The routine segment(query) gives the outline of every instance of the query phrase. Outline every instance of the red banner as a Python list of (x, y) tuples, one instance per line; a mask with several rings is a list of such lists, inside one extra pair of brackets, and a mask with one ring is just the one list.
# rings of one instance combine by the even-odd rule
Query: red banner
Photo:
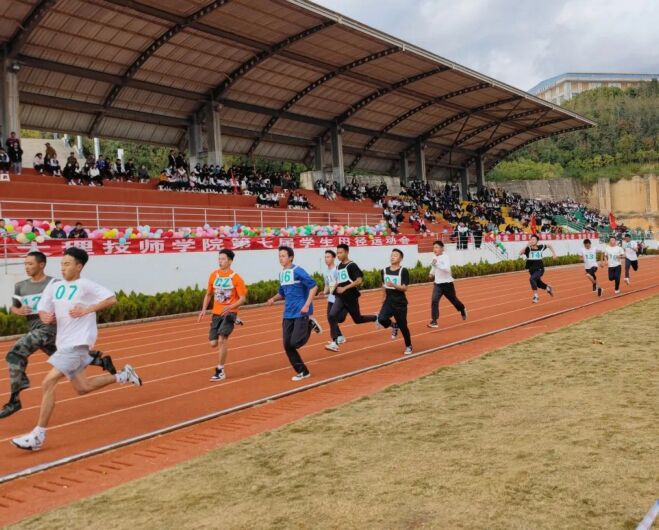
[[(534, 234), (541, 240), (557, 241), (562, 240), (580, 240), (588, 238), (595, 241), (599, 240), (599, 234), (595, 232), (586, 232), (582, 233), (557, 234), (545, 233), (540, 233)], [(499, 233), (496, 237), (499, 241), (506, 242), (525, 241), (529, 241), (532, 235), (533, 234), (503, 234)], [(488, 239), (486, 235), (486, 240), (490, 240), (492, 238)]]
[(22, 244), (12, 240), (5, 240), (7, 257), (23, 256), (30, 251), (39, 251), (52, 257), (62, 256), (65, 249), (74, 246), (84, 249), (90, 255), (142, 255), (172, 253), (178, 254), (196, 252), (217, 252), (222, 249), (230, 249), (235, 251), (276, 249), (280, 246), (289, 246), (295, 249), (315, 249), (334, 248), (339, 244), (344, 243), (352, 247), (399, 246), (416, 245), (416, 235), (388, 235), (386, 236), (344, 236), (274, 237), (243, 237), (172, 239), (131, 239), (121, 244), (118, 239), (100, 239), (48, 240), (42, 243), (33, 242)]

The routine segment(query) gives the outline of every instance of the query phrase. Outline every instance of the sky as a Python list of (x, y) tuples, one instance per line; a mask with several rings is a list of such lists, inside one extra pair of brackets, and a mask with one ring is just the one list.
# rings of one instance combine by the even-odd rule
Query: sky
[(567, 72), (659, 73), (659, 0), (313, 0), (319, 4), (396, 37), (526, 91), (544, 79)]

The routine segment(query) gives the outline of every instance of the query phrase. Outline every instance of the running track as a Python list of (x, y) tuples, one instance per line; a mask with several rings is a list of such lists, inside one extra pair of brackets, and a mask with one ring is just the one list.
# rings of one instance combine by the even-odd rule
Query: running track
[[(246, 309), (241, 314), (246, 326), (237, 328), (231, 338), (226, 381), (211, 384), (208, 380), (217, 361), (217, 353), (207, 343), (208, 318), (198, 325), (194, 317), (101, 329), (98, 348), (111, 355), (119, 368), (126, 362), (134, 365), (145, 382), (144, 387), (112, 386), (87, 396), (77, 396), (68, 383), (62, 383), (57, 390), (58, 403), (48, 433), (47, 446), (37, 453), (19, 451), (8, 442), (12, 437), (30, 430), (35, 425), (40, 398), (40, 383), (50, 366), (41, 352), (33, 354), (28, 370), (33, 387), (22, 393), (23, 410), (0, 423), (0, 476), (96, 448), (200, 416), (293, 389), (301, 384), (291, 382), (292, 371), (281, 345), (281, 306)], [(468, 279), (456, 283), (458, 295), (468, 308), (469, 320), (465, 322), (449, 303), (442, 299), (439, 331), (427, 329), (431, 285), (416, 286), (408, 291), (409, 307), (408, 315), (415, 352), (475, 336), (596, 300), (579, 266), (547, 270), (545, 278), (557, 291), (554, 299), (541, 292), (541, 304), (533, 305), (526, 272)], [(314, 335), (301, 352), (313, 375), (302, 384), (332, 377), (400, 357), (404, 348), (402, 338), (391, 342), (388, 330), (375, 330), (373, 324), (355, 325), (348, 319), (342, 328), (348, 340), (339, 353), (326, 351), (323, 346), (328, 339), (327, 324), (322, 336)], [(630, 288), (623, 284), (623, 292), (659, 286), (658, 259), (644, 258)], [(380, 291), (362, 294), (361, 305), (363, 314), (378, 312), (382, 296)], [(8, 398), (8, 376), (6, 366), (0, 368), (0, 403)], [(316, 303), (316, 317), (325, 325), (325, 300)], [(612, 296), (609, 282), (605, 282), (605, 299)], [(5, 353), (11, 343), (0, 343), (0, 352)], [(87, 369), (89, 375), (100, 373), (96, 367)], [(441, 351), (429, 355), (442, 355)]]

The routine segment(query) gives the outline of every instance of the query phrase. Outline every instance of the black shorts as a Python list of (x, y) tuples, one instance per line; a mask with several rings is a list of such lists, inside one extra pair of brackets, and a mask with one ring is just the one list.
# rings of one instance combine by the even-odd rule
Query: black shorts
[(592, 276), (592, 277), (596, 277), (596, 274), (598, 270), (598, 267), (592, 267), (587, 269), (586, 268), (586, 273)]
[(225, 316), (213, 315), (209, 332), (209, 341), (216, 341), (220, 335), (228, 338), (234, 329), (237, 315), (236, 313), (229, 313)]

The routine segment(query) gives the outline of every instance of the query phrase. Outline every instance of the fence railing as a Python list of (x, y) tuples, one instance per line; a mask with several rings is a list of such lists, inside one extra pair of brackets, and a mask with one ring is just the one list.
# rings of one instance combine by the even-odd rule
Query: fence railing
[(376, 210), (372, 213), (324, 212), (313, 210), (293, 210), (273, 208), (232, 209), (217, 207), (156, 206), (62, 202), (47, 202), (0, 200), (0, 217), (18, 219), (30, 218), (36, 220), (61, 220), (66, 224), (81, 222), (87, 228), (117, 227), (121, 228), (130, 226), (147, 225), (164, 229), (201, 226), (208, 224), (214, 227), (239, 224), (255, 227), (281, 227), (311, 224), (326, 225), (371, 226), (379, 224), (382, 220), (381, 211)]

